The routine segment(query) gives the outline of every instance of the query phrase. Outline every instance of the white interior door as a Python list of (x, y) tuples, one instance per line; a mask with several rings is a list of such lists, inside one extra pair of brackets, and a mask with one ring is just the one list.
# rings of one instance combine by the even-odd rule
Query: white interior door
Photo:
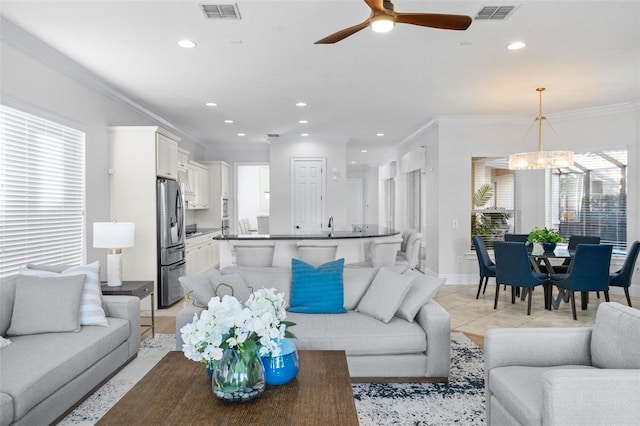
[(292, 215), (293, 221), (293, 233), (316, 233), (321, 232), (323, 223), (324, 205), (324, 193), (325, 159), (319, 158), (293, 158), (291, 168), (293, 175), (291, 180), (293, 185), (292, 192), (293, 196), (292, 205), (294, 210)]
[(347, 194), (349, 195), (347, 201), (347, 224), (354, 226), (361, 226), (363, 223), (363, 178), (347, 178)]

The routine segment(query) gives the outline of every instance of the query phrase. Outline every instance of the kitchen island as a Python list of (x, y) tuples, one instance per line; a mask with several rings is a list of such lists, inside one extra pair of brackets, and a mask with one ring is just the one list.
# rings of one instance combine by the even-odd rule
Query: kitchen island
[(336, 241), (338, 245), (336, 259), (345, 258), (345, 263), (355, 263), (365, 261), (367, 257), (367, 251), (371, 242), (375, 240), (396, 239), (400, 237), (400, 232), (391, 228), (375, 225), (364, 225), (360, 227), (356, 227), (351, 231), (334, 231), (324, 230), (318, 233), (298, 234), (260, 234), (254, 233), (248, 234), (220, 235), (215, 238), (220, 240), (220, 268), (233, 265), (232, 246), (233, 242), (241, 241), (245, 244), (259, 244), (265, 241), (273, 241), (275, 246), (273, 266), (282, 267), (291, 267), (291, 258), (297, 258), (297, 241), (312, 240)]

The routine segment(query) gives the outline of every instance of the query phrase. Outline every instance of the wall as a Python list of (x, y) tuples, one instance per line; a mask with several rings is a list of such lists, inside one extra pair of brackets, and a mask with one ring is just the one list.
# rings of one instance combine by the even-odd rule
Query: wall
[(361, 178), (363, 181), (363, 224), (377, 224), (378, 222), (379, 207), (378, 202), (378, 170), (377, 166), (368, 166), (364, 167), (347, 167), (347, 177), (352, 178)]
[[(325, 218), (324, 222), (333, 215), (335, 229), (344, 229), (346, 220), (346, 143), (295, 142), (293, 143), (272, 143), (270, 153), (270, 181), (271, 197), (270, 230), (271, 234), (287, 234), (292, 233), (292, 220), (291, 216), (292, 202), (290, 175), (290, 158), (326, 158), (325, 184), (326, 182)], [(330, 171), (334, 168), (338, 169), (338, 180), (332, 180)]]
[[(98, 81), (96, 77), (50, 48), (40, 41), (20, 32), (3, 21), (2, 32), (0, 71), (0, 101), (4, 104), (69, 126), (84, 131), (86, 135), (86, 213), (85, 222), (86, 248), (85, 252), (86, 262), (100, 260), (102, 265), (106, 265), (107, 250), (93, 249), (92, 245), (93, 235), (92, 230), (93, 222), (110, 221), (108, 127), (112, 125), (159, 125), (156, 121), (109, 96), (89, 83), (83, 83), (70, 75), (70, 69), (83, 74), (87, 80)], [(180, 144), (192, 149), (199, 155), (203, 154), (195, 142), (185, 141)], [(20, 49), (15, 47), (18, 38), (29, 41)], [(101, 269), (101, 277), (106, 280), (106, 266)], [(45, 58), (39, 61), (34, 57)]]

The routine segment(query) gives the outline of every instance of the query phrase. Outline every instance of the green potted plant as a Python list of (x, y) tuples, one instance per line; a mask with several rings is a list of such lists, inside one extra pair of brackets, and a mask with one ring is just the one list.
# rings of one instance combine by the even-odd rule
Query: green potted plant
[(545, 252), (551, 252), (555, 250), (557, 242), (566, 242), (566, 239), (561, 236), (558, 231), (552, 228), (541, 228), (535, 227), (529, 234), (527, 241), (527, 245), (534, 243), (541, 243)]

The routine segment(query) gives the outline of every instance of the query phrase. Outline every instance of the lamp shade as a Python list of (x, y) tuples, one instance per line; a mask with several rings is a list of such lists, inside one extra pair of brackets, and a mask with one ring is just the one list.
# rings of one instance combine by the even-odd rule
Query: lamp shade
[(118, 222), (97, 222), (93, 224), (93, 246), (97, 248), (110, 248), (112, 249), (119, 248), (134, 247), (134, 242), (135, 228), (134, 223)]

